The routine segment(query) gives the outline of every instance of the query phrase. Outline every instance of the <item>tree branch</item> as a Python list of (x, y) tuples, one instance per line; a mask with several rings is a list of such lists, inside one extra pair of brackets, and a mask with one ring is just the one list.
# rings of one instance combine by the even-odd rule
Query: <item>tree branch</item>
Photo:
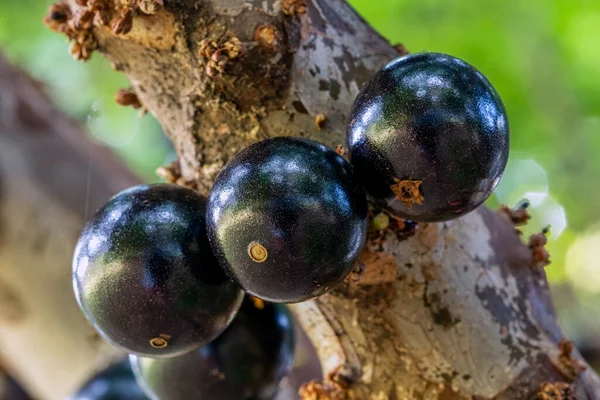
[[(510, 220), (483, 207), (468, 216), (449, 223), (422, 225), (410, 239), (391, 231), (371, 243), (352, 277), (331, 293), (313, 301), (294, 306), (294, 312), (318, 351), (325, 380), (306, 386), (302, 392), (305, 399), (531, 399), (554, 387), (566, 399), (571, 392), (578, 399), (600, 399), (600, 380), (589, 368), (580, 374), (583, 363), (577, 351), (571, 351), (557, 323), (543, 269), (534, 265), (531, 250), (522, 243)], [(121, 2), (103, 0), (114, 25), (88, 28), (76, 27), (71, 37), (83, 37), (113, 62), (114, 66), (128, 75), (141, 102), (157, 117), (174, 143), (179, 155), (179, 172), (187, 183), (206, 193), (220, 168), (240, 149), (263, 138), (280, 135), (307, 136), (333, 148), (343, 143), (350, 105), (364, 82), (399, 52), (376, 33), (342, 0), (172, 0), (150, 16), (133, 7), (128, 15)], [(83, 9), (70, 0), (75, 20)], [(377, 269), (386, 279), (375, 279)], [(135, 15), (130, 22), (121, 16)], [(77, 47), (76, 56), (86, 55)], [(88, 41), (91, 31), (94, 43)]]
[(82, 228), (86, 212), (91, 213), (117, 192), (139, 181), (123, 167), (109, 151), (88, 141), (77, 124), (62, 115), (40, 91), (39, 85), (17, 71), (0, 55), (0, 182), (0, 337), (0, 363), (25, 386), (36, 399), (63, 399), (99, 369), (122, 355), (104, 343), (87, 323), (74, 300), (70, 275), (71, 258), (75, 242)]

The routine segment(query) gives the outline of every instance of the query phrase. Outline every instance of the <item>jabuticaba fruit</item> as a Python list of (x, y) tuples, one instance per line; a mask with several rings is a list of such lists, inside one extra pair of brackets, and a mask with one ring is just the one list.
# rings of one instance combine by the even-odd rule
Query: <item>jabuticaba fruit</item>
[(294, 337), (292, 317), (285, 305), (265, 303), (258, 309), (250, 300), (246, 300), (231, 325), (214, 341), (202, 348), (178, 357), (163, 359), (158, 359), (130, 356), (132, 367), (140, 385), (150, 398), (156, 399), (185, 400), (272, 400), (275, 396), (281, 381), (289, 372), (293, 364), (294, 354)]
[(509, 130), (506, 112), (500, 97), (489, 81), (472, 66), (452, 56), (436, 53), (420, 53), (399, 58), (384, 67), (365, 86), (354, 103), (347, 134), (348, 147), (355, 174), (369, 194), (400, 217), (417, 221), (432, 222), (449, 220), (472, 211), (489, 197), (500, 180), (507, 162), (509, 150)]
[(207, 344), (225, 329), (233, 318), (243, 299), (243, 293), (227, 276), (219, 265), (211, 250), (206, 231), (206, 199), (191, 189), (166, 184), (136, 186), (115, 196), (90, 219), (78, 241), (73, 260), (73, 282), (76, 298), (85, 316), (105, 340), (129, 353), (155, 357), (167, 357), (182, 354)]
[(149, 400), (137, 383), (130, 364), (128, 360), (109, 367), (92, 378), (73, 396), (68, 399), (72, 400)]
[(256, 143), (235, 155), (218, 175), (209, 196), (207, 216), (209, 238), (215, 254), (226, 271), (245, 291), (259, 298), (278, 303), (300, 302), (325, 293), (346, 277), (364, 245), (366, 237), (367, 205), (365, 193), (353, 176), (350, 165), (338, 154), (319, 143), (301, 138), (277, 137)]

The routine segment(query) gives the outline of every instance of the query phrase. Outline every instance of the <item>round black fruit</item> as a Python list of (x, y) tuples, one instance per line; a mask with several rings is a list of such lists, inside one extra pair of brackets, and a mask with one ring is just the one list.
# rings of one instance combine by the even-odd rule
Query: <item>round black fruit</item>
[(119, 364), (112, 366), (101, 372), (86, 383), (70, 400), (148, 400), (148, 398), (139, 386), (135, 378), (128, 360)]
[(266, 303), (262, 305), (262, 309), (255, 307), (250, 300), (246, 300), (231, 325), (214, 341), (202, 348), (179, 357), (164, 359), (155, 359), (129, 356), (139, 384), (152, 399), (187, 400), (270, 400), (274, 398), (280, 382), (289, 372), (293, 363), (294, 340), (292, 319), (286, 306)]
[(138, 186), (118, 194), (91, 218), (80, 237), (75, 251), (73, 263), (73, 281), (76, 298), (86, 317), (106, 341), (128, 352), (153, 357), (165, 357), (179, 355), (204, 345), (213, 339), (227, 327), (241, 304), (243, 293), (226, 275), (220, 267), (211, 250), (206, 233), (205, 220), (206, 203), (204, 198), (192, 190), (174, 185), (159, 184)]
[(247, 148), (235, 156), (218, 175), (209, 197), (207, 216), (209, 238), (215, 254), (230, 276), (248, 292), (260, 298), (279, 303), (299, 302), (323, 294), (337, 284), (349, 273), (365, 242), (367, 207), (365, 194), (352, 175), (351, 166), (340, 156), (319, 143), (299, 138), (279, 137), (262, 141)]
[(418, 221), (441, 221), (453, 219), (474, 209), (487, 199), (499, 182), (507, 162), (509, 147), (509, 133), (506, 113), (500, 97), (487, 79), (472, 66), (454, 57), (436, 53), (422, 53), (399, 58), (386, 66), (373, 77), (355, 101), (348, 130), (348, 143), (351, 161), (356, 175), (369, 193), (401, 217)]

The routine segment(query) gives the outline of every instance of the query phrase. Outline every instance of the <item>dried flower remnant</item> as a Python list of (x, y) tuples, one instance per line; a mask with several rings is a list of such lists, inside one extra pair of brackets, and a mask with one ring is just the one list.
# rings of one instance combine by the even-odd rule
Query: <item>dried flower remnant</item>
[(133, 26), (133, 8), (126, 8), (122, 10), (120, 18), (116, 20), (116, 21), (113, 25), (113, 32), (118, 35), (124, 35), (130, 32)]
[(127, 89), (120, 89), (115, 96), (115, 100), (117, 104), (124, 106), (130, 106), (134, 108), (134, 109), (138, 109), (142, 107), (142, 105), (137, 95), (134, 91)]
[(218, 50), (214, 52), (208, 61), (205, 68), (206, 74), (211, 78), (215, 77), (220, 74), (224, 73), (226, 67), (229, 59)]
[(49, 8), (48, 14), (44, 17), (43, 22), (52, 30), (56, 32), (66, 34), (69, 29), (68, 22), (71, 19), (72, 15), (71, 9), (67, 3), (63, 1), (61, 1), (51, 5)]
[(96, 11), (109, 8), (108, 0), (87, 0), (87, 5), (91, 10)]
[(175, 184), (179, 186), (186, 187), (195, 190), (199, 189), (198, 188), (197, 182), (193, 180), (187, 180), (181, 176), (181, 169), (178, 161), (174, 161), (168, 165), (157, 168), (155, 172), (157, 176), (164, 179), (166, 182)]
[(512, 209), (505, 205), (502, 205), (499, 211), (509, 219), (513, 225), (517, 226), (521, 226), (526, 224), (531, 218), (528, 212), (529, 205), (529, 201), (523, 200), (516, 208)]
[(420, 190), (420, 187), (423, 181), (424, 180), (416, 180), (410, 179), (404, 180), (400, 180), (396, 178), (394, 184), (389, 186), (393, 192), (396, 197), (396, 199), (404, 203), (408, 208), (412, 207), (413, 203), (417, 204), (422, 205), (424, 198)]
[(73, 58), (80, 61), (85, 61), (89, 60), (91, 56), (93, 51), (97, 48), (97, 43), (93, 35), (88, 31), (82, 31), (71, 45), (69, 51)]
[(282, 0), (281, 9), (284, 14), (290, 16), (294, 16), (306, 13), (306, 8), (307, 8), (305, 0)]
[(203, 39), (199, 44), (198, 51), (198, 55), (203, 58), (210, 58), (213, 54), (215, 52), (218, 50), (218, 46), (214, 40), (207, 39)]
[(89, 30), (93, 27), (93, 23), (95, 15), (95, 12), (89, 9), (83, 10), (78, 10), (70, 21), (71, 26), (74, 31)]
[(275, 53), (281, 49), (284, 40), (283, 35), (279, 29), (275, 25), (269, 24), (259, 24), (255, 30), (254, 39), (258, 44), (260, 48), (270, 53)]
[(96, 16), (94, 21), (97, 25), (102, 26), (107, 26), (110, 24), (111, 14), (111, 9), (107, 3), (107, 0), (88, 0), (88, 6), (90, 10), (94, 11)]
[(561, 366), (565, 373), (565, 377), (569, 379), (570, 381), (574, 381), (586, 368), (580, 361), (574, 358), (572, 354), (574, 347), (573, 343), (569, 340), (563, 339), (559, 344), (560, 353), (559, 358)]
[(345, 148), (341, 145), (337, 145), (336, 150), (335, 150), (338, 155), (343, 156), (347, 153), (346, 152)]
[(543, 382), (540, 386), (540, 388), (537, 394), (536, 400), (576, 400), (571, 384), (564, 382)]
[(327, 121), (327, 117), (326, 114), (322, 113), (319, 114), (315, 116), (315, 124), (318, 130), (320, 130), (324, 129), (325, 126)]
[(92, 53), (98, 46), (92, 31), (94, 16), (94, 12), (87, 10), (80, 10), (74, 14), (66, 2), (62, 1), (51, 6), (47, 15), (44, 19), (44, 23), (52, 30), (66, 35), (71, 43), (69, 50), (70, 54), (77, 60), (85, 61), (89, 59)]
[(223, 49), (226, 53), (228, 58), (231, 60), (237, 59), (243, 57), (246, 53), (246, 48), (237, 37), (233, 37), (223, 45)]
[(178, 161), (171, 162), (169, 165), (157, 168), (156, 175), (162, 178), (169, 183), (176, 183), (181, 178), (181, 171), (180, 166)]
[(164, 1), (162, 0), (137, 0), (136, 4), (140, 11), (145, 14), (152, 15), (156, 13), (163, 5), (164, 7)]
[(220, 74), (224, 73), (229, 61), (239, 59), (246, 55), (247, 51), (246, 46), (236, 37), (232, 37), (221, 45), (217, 44), (214, 40), (206, 39), (202, 40), (199, 44), (198, 51), (198, 55), (203, 59), (207, 59), (204, 67), (206, 74), (210, 77), (215, 77)]
[(334, 383), (322, 383), (315, 380), (301, 386), (298, 392), (301, 400), (347, 400), (347, 393), (342, 387)]
[(538, 267), (544, 267), (550, 264), (550, 255), (545, 246), (547, 243), (547, 234), (549, 231), (549, 227), (546, 227), (539, 233), (532, 235), (529, 240), (528, 246), (532, 253), (532, 260), (533, 266)]

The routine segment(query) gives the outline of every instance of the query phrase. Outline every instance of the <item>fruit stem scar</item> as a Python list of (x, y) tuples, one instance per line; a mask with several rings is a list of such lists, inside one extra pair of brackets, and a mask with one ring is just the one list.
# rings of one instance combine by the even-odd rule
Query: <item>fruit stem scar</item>
[(266, 248), (257, 242), (253, 242), (249, 245), (248, 250), (248, 254), (252, 260), (258, 263), (261, 263), (266, 261), (268, 257), (268, 252)]
[(411, 179), (401, 180), (394, 178), (395, 183), (389, 186), (393, 192), (397, 199), (405, 204), (410, 209), (414, 203), (422, 205), (424, 198), (420, 190), (420, 187), (423, 181), (424, 180), (415, 180)]

